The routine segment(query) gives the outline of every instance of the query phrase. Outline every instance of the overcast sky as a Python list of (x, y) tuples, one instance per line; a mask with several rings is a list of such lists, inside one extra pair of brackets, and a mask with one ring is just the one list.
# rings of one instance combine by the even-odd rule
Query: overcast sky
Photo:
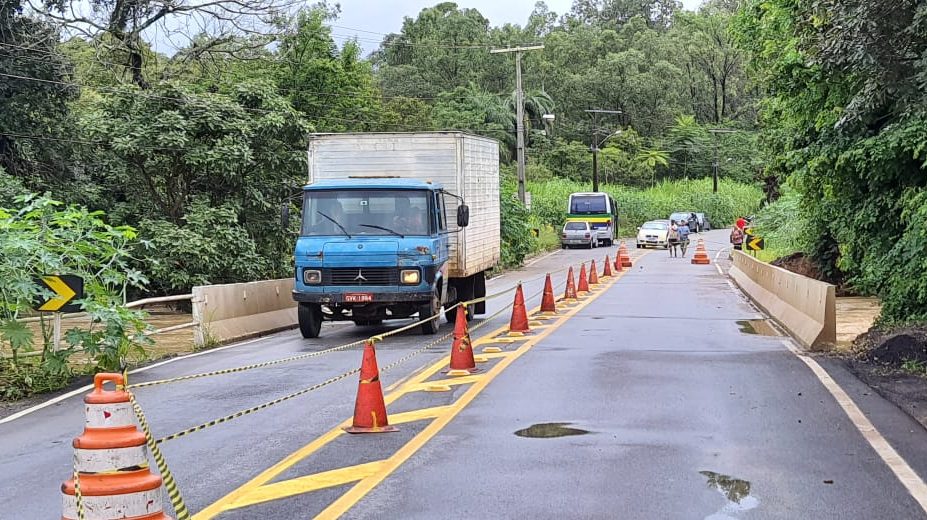
[[(333, 0), (341, 5), (342, 11), (339, 20), (333, 23), (333, 31), (336, 41), (341, 42), (348, 38), (357, 36), (366, 53), (375, 50), (384, 33), (399, 32), (404, 16), (414, 17), (424, 8), (436, 5), (442, 0), (390, 0), (382, 1), (360, 0)], [(495, 26), (512, 23), (524, 26), (534, 6), (536, 0), (459, 0), (455, 2), (462, 8), (476, 8)], [(546, 0), (549, 9), (560, 15), (570, 10), (573, 0)], [(695, 10), (703, 0), (682, 0), (686, 9)]]

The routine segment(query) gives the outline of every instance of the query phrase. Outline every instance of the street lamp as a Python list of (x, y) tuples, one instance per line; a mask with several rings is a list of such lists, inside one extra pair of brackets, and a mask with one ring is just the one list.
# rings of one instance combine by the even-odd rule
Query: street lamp
[(546, 129), (548, 126), (552, 128), (553, 124), (555, 120), (555, 114), (542, 114), (541, 118), (545, 126), (545, 132), (547, 136), (552, 136), (552, 132), (548, 132)]
[(597, 116), (600, 114), (622, 114), (621, 110), (596, 110), (590, 109), (584, 111), (593, 115), (593, 145), (591, 145), (590, 150), (593, 154), (593, 192), (598, 192), (598, 181), (597, 156), (600, 145), (610, 138), (621, 133), (620, 129), (606, 137), (603, 140), (596, 144), (598, 133)]
[(721, 128), (708, 129), (714, 135), (714, 149), (713, 174), (713, 193), (717, 193), (718, 189), (719, 161), (718, 156), (718, 134), (728, 134), (737, 132), (733, 129)]

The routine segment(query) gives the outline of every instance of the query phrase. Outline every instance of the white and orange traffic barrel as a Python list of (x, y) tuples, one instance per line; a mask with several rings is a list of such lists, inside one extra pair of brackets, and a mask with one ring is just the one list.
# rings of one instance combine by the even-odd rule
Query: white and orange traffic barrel
[[(86, 419), (83, 434), (72, 441), (75, 452), (75, 469), (78, 473), (82, 518), (88, 520), (111, 520), (120, 519), (143, 520), (171, 520), (163, 513), (162, 478), (150, 472), (145, 434), (136, 428), (135, 417), (129, 395), (124, 389), (124, 380), (121, 374), (101, 373), (94, 376), (94, 389), (84, 398)], [(73, 478), (62, 485), (64, 520), (75, 520), (79, 519), (77, 492)], [(103, 385), (108, 382), (115, 384), (115, 389), (107, 390)]]

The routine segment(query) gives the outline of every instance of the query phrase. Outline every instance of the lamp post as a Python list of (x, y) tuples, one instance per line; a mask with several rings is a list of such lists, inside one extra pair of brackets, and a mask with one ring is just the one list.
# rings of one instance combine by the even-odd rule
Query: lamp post
[(597, 123), (597, 118), (599, 114), (622, 114), (621, 110), (606, 110), (588, 109), (584, 112), (592, 114), (593, 120), (593, 130), (592, 143), (590, 150), (593, 155), (593, 191), (598, 192), (598, 181), (597, 158), (599, 146), (611, 137), (620, 134), (621, 131), (619, 130), (609, 135), (601, 141), (597, 143), (596, 142), (598, 138), (599, 130)]
[(717, 193), (718, 189), (719, 175), (718, 142), (718, 134), (724, 134), (735, 133), (737, 130), (723, 128), (708, 129), (714, 135), (714, 158), (712, 167), (713, 183), (713, 193)]

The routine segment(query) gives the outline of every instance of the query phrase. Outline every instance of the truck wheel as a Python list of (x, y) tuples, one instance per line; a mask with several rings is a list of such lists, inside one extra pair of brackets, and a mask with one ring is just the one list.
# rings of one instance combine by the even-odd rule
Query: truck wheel
[(303, 337), (307, 339), (316, 338), (319, 336), (322, 323), (322, 313), (320, 304), (308, 303), (300, 303), (298, 309), (298, 320), (300, 331)]
[(441, 311), (441, 298), (436, 294), (431, 295), (431, 301), (418, 308), (418, 317), (419, 321), (422, 321), (422, 334), (427, 335), (425, 336), (436, 334), (438, 333), (438, 328), (442, 325), (438, 322), (442, 320), (436, 318), (426, 323), (424, 321), (430, 318), (438, 315)]

